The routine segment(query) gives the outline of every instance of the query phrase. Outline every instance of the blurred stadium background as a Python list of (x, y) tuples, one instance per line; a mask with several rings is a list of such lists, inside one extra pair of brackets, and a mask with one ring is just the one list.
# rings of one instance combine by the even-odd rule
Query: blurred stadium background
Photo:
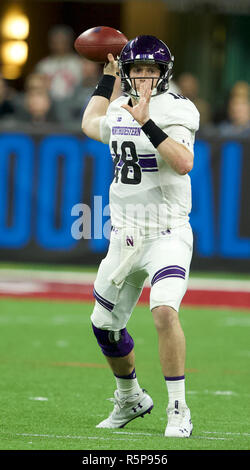
[[(112, 178), (112, 163), (107, 146), (88, 139), (81, 132), (81, 115), (101, 72), (101, 67), (78, 57), (73, 48), (74, 39), (83, 31), (94, 26), (104, 25), (119, 29), (130, 39), (139, 34), (153, 34), (165, 41), (175, 57), (174, 72), (171, 89), (187, 96), (195, 103), (201, 113), (201, 127), (196, 137), (195, 164), (191, 174), (193, 189), (193, 207), (191, 218), (195, 239), (190, 284), (182, 305), (233, 308), (248, 312), (250, 308), (250, 197), (249, 186), (250, 164), (250, 119), (249, 96), (250, 67), (249, 54), (250, 0), (160, 0), (86, 1), (0, 0), (0, 180), (0, 286), (2, 326), (18, 311), (19, 305), (5, 299), (11, 297), (18, 300), (22, 297), (73, 301), (92, 301), (92, 284), (98, 264), (106, 252), (108, 241), (103, 232), (110, 222), (107, 210), (109, 184)], [(91, 235), (74, 239), (71, 233), (72, 224), (78, 221), (80, 214), (77, 204), (83, 204), (91, 210)], [(43, 307), (32, 303), (30, 313), (26, 302), (19, 306), (29, 324), (34, 310), (39, 311), (38, 317), (43, 322)], [(21, 357), (22, 345), (13, 344), (13, 357)], [(140, 301), (147, 302), (149, 292), (147, 284)], [(29, 350), (28, 343), (25, 358), (36, 353), (34, 344)], [(6, 332), (6, 349), (3, 342), (3, 358), (11, 343)], [(243, 312), (241, 328), (250, 326)], [(1, 365), (7, 368), (9, 359), (4, 358)], [(92, 348), (85, 362), (91, 362)], [(75, 353), (74, 359), (82, 354), (79, 349)], [(86, 310), (87, 315), (92, 310), (90, 305)], [(20, 334), (18, 325), (15, 338)], [(62, 310), (62, 304), (58, 304), (58, 311)], [(14, 443), (4, 448), (14, 448)]]
[[(94, 196), (103, 195), (101, 212), (108, 201), (107, 191), (112, 175), (112, 167), (106, 146), (91, 141), (80, 133), (81, 115), (100, 73), (99, 65), (80, 59), (72, 48), (73, 40), (83, 31), (95, 25), (108, 25), (121, 30), (130, 39), (141, 33), (155, 34), (166, 41), (175, 57), (174, 74), (171, 86), (194, 101), (201, 113), (201, 126), (197, 137), (195, 166), (191, 174), (193, 186), (193, 208), (191, 220), (195, 236), (195, 250), (192, 269), (240, 272), (249, 272), (250, 261), (250, 230), (248, 177), (250, 173), (249, 144), (250, 137), (248, 36), (250, 27), (250, 1), (179, 0), (147, 0), (103, 2), (70, 1), (21, 1), (15, 2), (2, 0), (0, 7), (1, 38), (0, 119), (1, 141), (0, 181), (2, 190), (0, 205), (0, 257), (2, 261), (90, 265), (98, 263), (106, 249), (108, 242), (102, 235), (100, 227), (96, 227), (98, 237), (78, 240), (72, 238), (70, 229), (77, 216), (70, 215), (74, 204), (83, 203), (93, 208)], [(104, 225), (109, 216), (103, 214), (98, 223)]]

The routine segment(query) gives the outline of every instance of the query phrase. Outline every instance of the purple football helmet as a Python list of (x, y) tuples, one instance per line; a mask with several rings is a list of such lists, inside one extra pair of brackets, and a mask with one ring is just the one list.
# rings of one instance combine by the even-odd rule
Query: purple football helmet
[[(147, 35), (141, 35), (130, 41), (126, 44), (122, 50), (118, 61), (120, 74), (122, 91), (126, 94), (138, 98), (139, 96), (137, 90), (133, 88), (132, 81), (129, 75), (131, 64), (135, 65), (140, 63), (157, 64), (160, 69), (160, 76), (156, 85), (156, 86), (152, 92), (152, 97), (168, 90), (169, 85), (169, 81), (172, 75), (171, 73), (173, 65), (174, 58), (166, 44), (162, 41), (153, 36)], [(146, 77), (153, 79), (153, 77)]]

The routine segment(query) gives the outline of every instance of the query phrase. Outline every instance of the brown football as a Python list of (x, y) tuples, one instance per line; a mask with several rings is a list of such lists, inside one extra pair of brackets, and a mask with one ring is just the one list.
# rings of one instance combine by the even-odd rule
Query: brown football
[(74, 43), (74, 46), (77, 52), (82, 56), (92, 61), (103, 63), (107, 62), (107, 54), (112, 53), (115, 58), (119, 55), (122, 49), (128, 41), (125, 35), (118, 30), (110, 27), (104, 26), (100, 26), (85, 30), (82, 34), (78, 36)]

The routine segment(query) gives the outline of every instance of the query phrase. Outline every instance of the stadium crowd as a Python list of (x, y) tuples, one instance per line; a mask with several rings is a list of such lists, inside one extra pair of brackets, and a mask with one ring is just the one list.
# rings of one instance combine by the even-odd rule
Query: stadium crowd
[[(21, 123), (23, 125), (41, 126), (53, 123), (54, 127), (58, 126), (72, 130), (80, 130), (81, 116), (102, 73), (101, 65), (78, 56), (73, 49), (73, 31), (66, 26), (57, 25), (49, 32), (48, 43), (50, 54), (35, 66), (33, 72), (26, 77), (23, 91), (18, 91), (11, 87), (7, 81), (0, 75), (0, 126), (14, 127)], [(225, 137), (242, 137), (250, 135), (250, 114), (249, 83), (242, 81), (236, 82), (228, 94), (228, 98), (222, 109), (213, 109), (210, 104), (200, 95), (199, 82), (198, 78), (189, 72), (185, 72), (170, 82), (170, 91), (184, 95), (194, 102), (200, 113), (200, 128), (210, 135), (216, 134)]]

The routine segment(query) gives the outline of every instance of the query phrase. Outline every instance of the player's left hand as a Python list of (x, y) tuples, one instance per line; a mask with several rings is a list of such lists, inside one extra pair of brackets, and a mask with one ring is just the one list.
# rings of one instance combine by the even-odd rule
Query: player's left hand
[(127, 110), (138, 123), (142, 126), (150, 119), (149, 114), (149, 104), (151, 97), (152, 90), (151, 89), (151, 80), (147, 79), (145, 79), (143, 83), (143, 80), (140, 84), (139, 92), (140, 94), (139, 102), (133, 107), (132, 107), (127, 104), (122, 105), (121, 107)]

